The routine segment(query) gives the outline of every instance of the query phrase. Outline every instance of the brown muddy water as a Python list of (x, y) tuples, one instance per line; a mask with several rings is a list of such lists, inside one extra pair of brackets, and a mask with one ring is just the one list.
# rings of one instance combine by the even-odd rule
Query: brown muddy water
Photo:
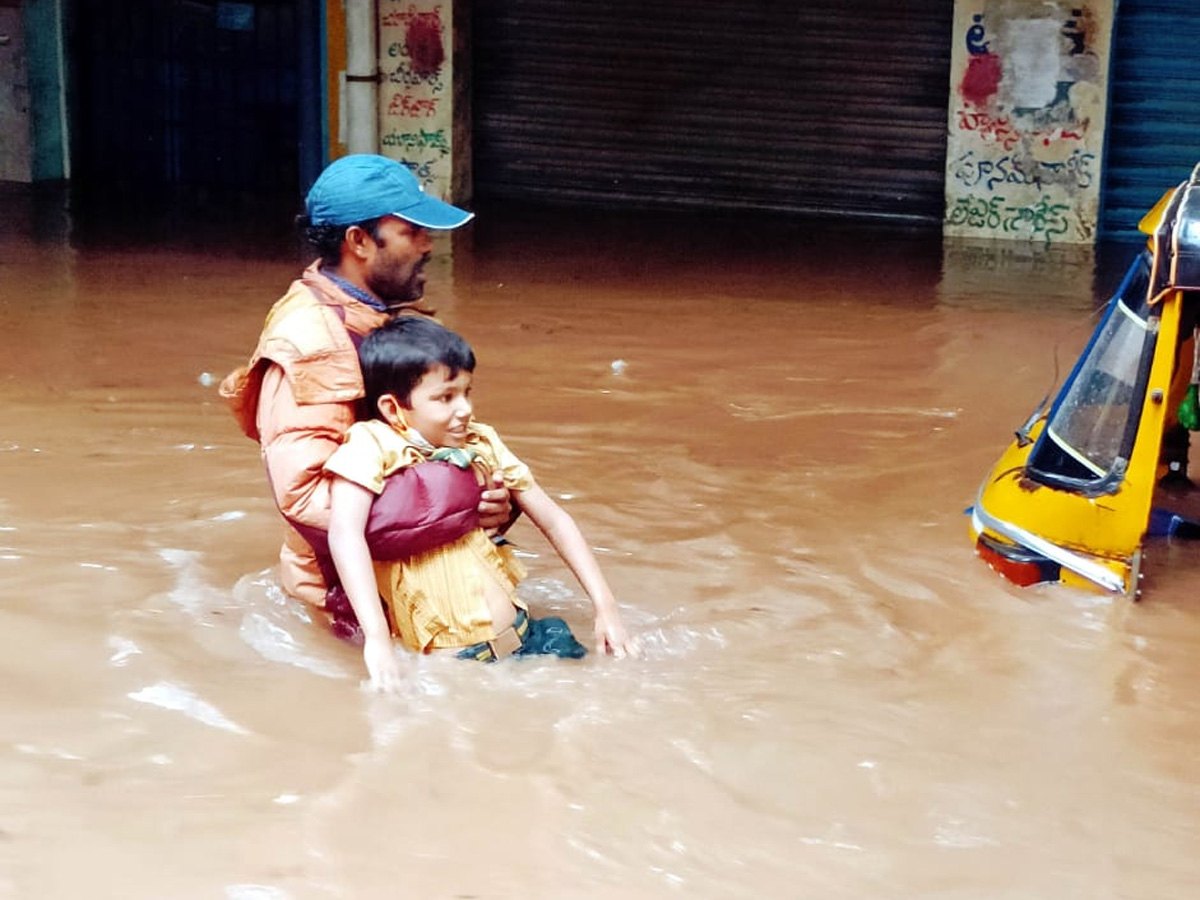
[[(59, 207), (16, 195), (0, 211), (0, 672), (0, 898), (51, 900), (307, 900), (311, 898), (934, 898), (938, 900), (1193, 898), (1200, 873), (1200, 552), (1186, 544), (1150, 546), (1143, 603), (1061, 588), (1015, 589), (974, 559), (963, 511), (1011, 433), (1074, 358), (1133, 248), (1115, 248), (1111, 264), (1089, 252), (942, 241), (929, 235), (804, 224), (489, 211), (440, 251), (428, 297), (478, 351), (477, 407), (579, 520), (646, 650), (641, 660), (534, 661), (479, 667), (441, 658), (405, 658), (406, 689), (396, 698), (361, 691), (361, 658), (279, 591), (271, 568), (281, 532), (253, 445), (237, 432), (212, 383), (248, 355), (265, 312), (304, 260), (279, 234), (148, 221), (129, 229), (83, 228)], [(587, 600), (535, 531), (522, 522), (514, 532), (532, 576), (522, 589), (533, 607), (590, 627)]]

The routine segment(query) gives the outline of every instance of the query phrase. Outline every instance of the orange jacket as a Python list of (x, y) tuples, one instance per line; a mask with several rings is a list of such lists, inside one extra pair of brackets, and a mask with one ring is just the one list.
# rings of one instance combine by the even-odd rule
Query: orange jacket
[(325, 531), (329, 521), (329, 478), (323, 472), (323, 464), (337, 447), (355, 416), (355, 402), (364, 392), (353, 334), (361, 337), (383, 324), (389, 316), (351, 297), (318, 271), (318, 263), (312, 264), (268, 313), (257, 347), (247, 365), (234, 370), (222, 383), (220, 389), (244, 433), (258, 442), (277, 506), (288, 520)]

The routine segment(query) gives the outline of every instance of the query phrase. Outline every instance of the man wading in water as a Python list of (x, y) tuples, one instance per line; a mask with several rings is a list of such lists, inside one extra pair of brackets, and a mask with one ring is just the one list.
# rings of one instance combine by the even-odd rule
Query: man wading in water
[[(327, 590), (337, 579), (328, 551), (331, 478), (322, 468), (356, 418), (356, 401), (364, 392), (356, 348), (363, 337), (397, 315), (431, 316), (419, 306), (432, 249), (431, 231), (458, 229), (474, 215), (425, 194), (408, 168), (382, 156), (363, 154), (340, 158), (323, 171), (306, 197), (305, 237), (319, 255), (269, 312), (256, 348), (247, 365), (232, 372), (219, 388), (245, 434), (259, 443), (275, 502), (289, 525), (280, 554), (280, 584), (288, 594), (326, 610), (349, 629), (348, 607), (339, 589)], [(511, 518), (510, 496), (499, 480), (483, 494), (471, 475), (445, 463), (432, 462), (411, 468), (403, 478), (392, 479), (371, 514), (379, 528), (368, 525), (368, 543), (379, 558), (407, 556), (460, 537), (476, 526), (495, 531)], [(372, 534), (387, 532), (388, 547), (375, 547)]]

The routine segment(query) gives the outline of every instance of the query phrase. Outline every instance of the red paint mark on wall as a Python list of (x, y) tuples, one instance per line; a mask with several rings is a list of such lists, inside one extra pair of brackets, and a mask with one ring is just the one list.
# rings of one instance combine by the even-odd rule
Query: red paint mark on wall
[(986, 107), (998, 91), (1002, 75), (1002, 66), (1000, 58), (995, 54), (987, 53), (973, 55), (969, 58), (967, 68), (959, 88), (961, 96), (966, 103), (978, 107)]
[(445, 58), (440, 17), (433, 15), (416, 16), (409, 21), (406, 31), (405, 43), (413, 73), (421, 76), (431, 76), (437, 74), (443, 65)]
[(389, 102), (387, 112), (388, 116), (398, 116), (424, 118), (434, 117), (437, 112), (438, 98), (423, 98), (414, 96), (410, 94), (397, 93), (392, 96)]

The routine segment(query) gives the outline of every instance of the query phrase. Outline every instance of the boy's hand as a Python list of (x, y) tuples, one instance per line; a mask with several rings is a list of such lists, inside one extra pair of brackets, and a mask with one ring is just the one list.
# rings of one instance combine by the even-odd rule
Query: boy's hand
[(513, 514), (509, 492), (503, 481), (501, 473), (494, 472), (491, 476), (491, 487), (483, 491), (478, 509), (479, 517), (481, 526), (489, 536), (496, 534), (502, 526), (508, 523)]
[(619, 617), (614, 611), (611, 615), (597, 615), (594, 630), (594, 639), (596, 652), (602, 654), (610, 654), (616, 658), (621, 658), (628, 656), (636, 657), (640, 655), (640, 648), (636, 639), (628, 635)]
[(399, 689), (401, 682), (399, 666), (391, 639), (390, 634), (385, 633), (378, 637), (365, 639), (363, 655), (369, 677), (369, 688), (377, 692), (392, 693)]

